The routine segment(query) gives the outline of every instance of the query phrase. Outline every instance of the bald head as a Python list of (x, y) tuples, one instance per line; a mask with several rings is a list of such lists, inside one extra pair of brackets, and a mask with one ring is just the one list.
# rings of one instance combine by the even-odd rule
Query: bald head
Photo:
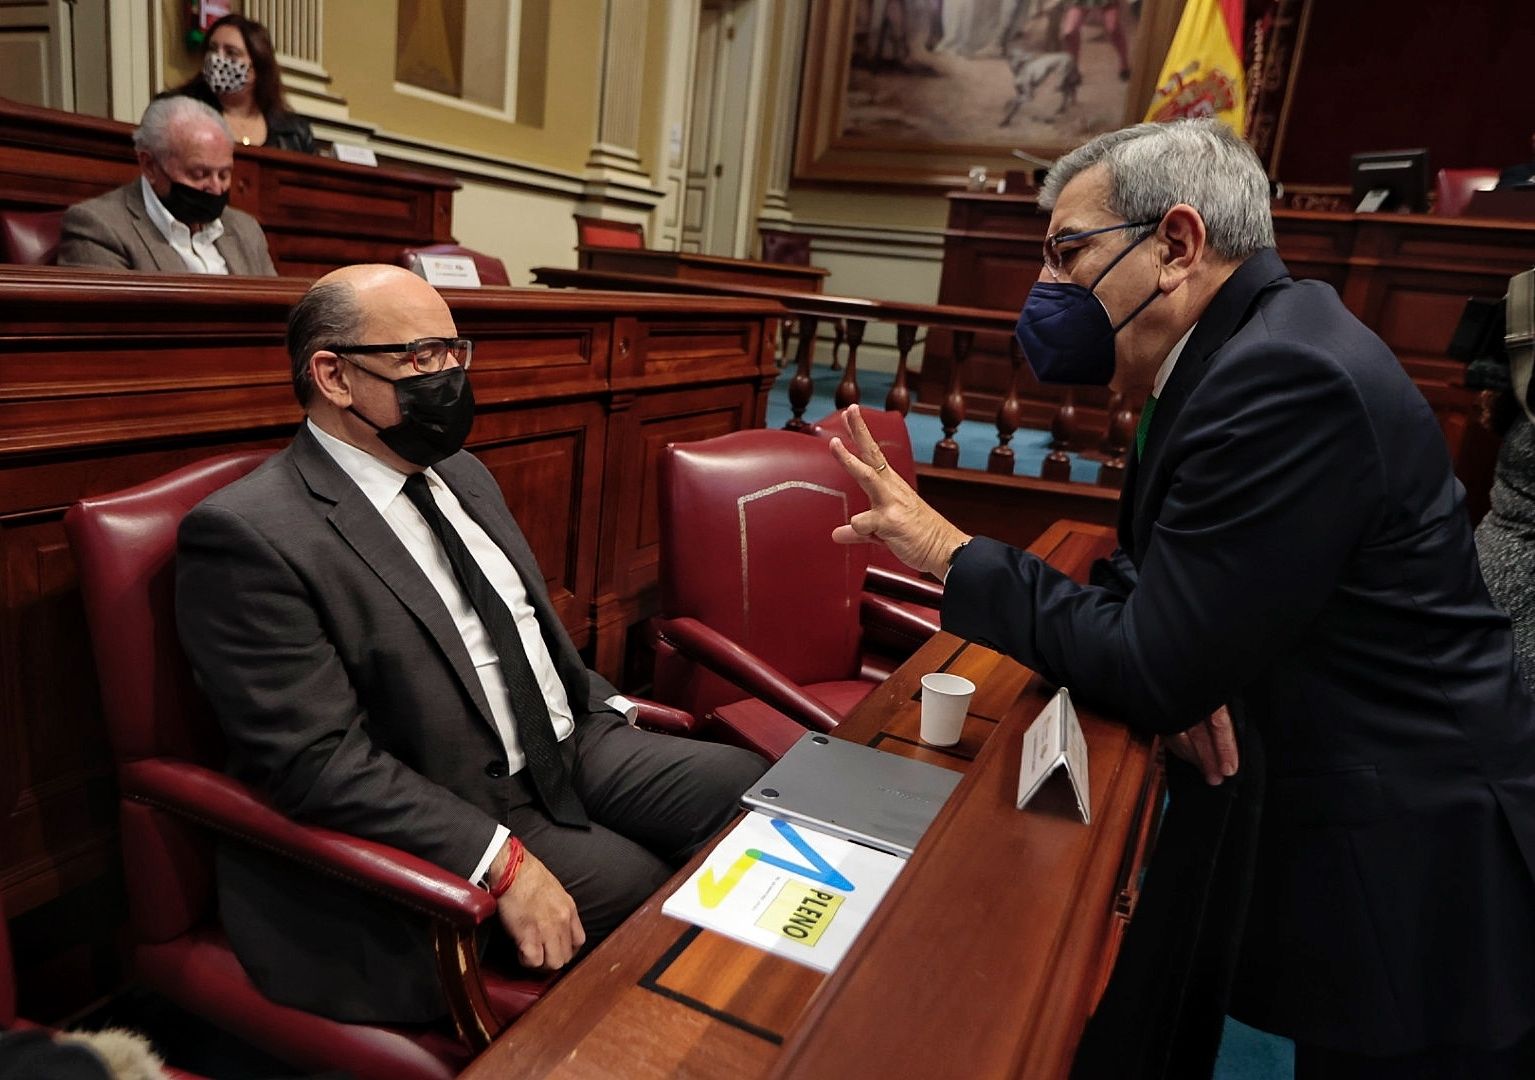
[(287, 342), (295, 393), (301, 405), (308, 409), (314, 389), (312, 363), (315, 353), (335, 350), (335, 346), (405, 342), (428, 336), (457, 336), (449, 309), (435, 288), (416, 275), (400, 267), (378, 264), (364, 264), (340, 268), (319, 278), (289, 314)]

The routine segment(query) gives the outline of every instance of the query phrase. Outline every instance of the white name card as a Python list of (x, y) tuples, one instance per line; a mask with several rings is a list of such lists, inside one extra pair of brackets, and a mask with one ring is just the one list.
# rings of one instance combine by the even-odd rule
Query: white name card
[(470, 257), (458, 255), (417, 254), (416, 270), (428, 283), (438, 287), (453, 287), (478, 288), (481, 284), (475, 264)]
[(1058, 769), (1063, 768), (1071, 787), (1083, 824), (1090, 824), (1090, 798), (1086, 742), (1067, 689), (1063, 687), (1032, 723), (1024, 737), (1016, 806), (1022, 810)]
[(369, 147), (337, 142), (333, 144), (333, 152), (336, 160), (348, 163), (373, 167), (378, 165), (376, 153)]

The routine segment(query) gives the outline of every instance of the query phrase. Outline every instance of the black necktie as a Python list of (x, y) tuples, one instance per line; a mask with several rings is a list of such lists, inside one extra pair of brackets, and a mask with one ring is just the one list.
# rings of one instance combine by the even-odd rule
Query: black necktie
[(585, 826), (590, 822), (574, 789), (560, 753), (549, 711), (527, 656), (512, 613), (434, 501), (424, 474), (418, 473), (407, 478), (403, 490), (440, 541), (458, 578), (496, 649), (507, 683), (518, 735), (526, 760), (527, 771), (540, 801), (553, 820), (562, 825)]

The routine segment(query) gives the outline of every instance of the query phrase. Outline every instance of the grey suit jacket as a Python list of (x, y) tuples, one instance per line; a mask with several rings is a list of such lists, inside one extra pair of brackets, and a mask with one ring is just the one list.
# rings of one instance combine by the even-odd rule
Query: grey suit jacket
[[(149, 218), (139, 178), (122, 187), (69, 208), (64, 217), (57, 263), (63, 266), (88, 266), (141, 271), (189, 273), (186, 265)], [(221, 216), (225, 234), (214, 244), (234, 276), (276, 276), (261, 226), (250, 214), (228, 207)]]
[[(450, 614), (423, 572), (374, 507), (305, 427), (286, 450), (193, 509), (181, 526), (177, 564), (177, 613), (182, 642), (228, 739), (228, 769), (293, 817), (398, 847), (462, 876), (470, 875), (508, 812), (531, 801), (524, 784), (506, 775), (505, 754), (481, 684)], [(438, 1017), (444, 1010), (423, 921), (250, 849), (231, 845), (221, 852), (218, 879), (223, 926), (252, 979), (272, 998), (343, 1019), (413, 1021)], [(467, 512), (507, 554), (523, 580), (579, 726), (617, 691), (583, 664), (550, 602), (540, 571), (493, 478), (473, 456), (463, 451), (435, 467)], [(561, 744), (570, 760), (574, 739)]]

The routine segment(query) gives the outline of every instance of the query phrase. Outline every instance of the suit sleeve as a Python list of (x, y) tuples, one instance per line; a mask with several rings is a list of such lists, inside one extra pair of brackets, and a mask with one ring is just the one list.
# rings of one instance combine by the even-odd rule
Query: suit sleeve
[(56, 261), (59, 266), (80, 266), (127, 270), (133, 269), (132, 262), (120, 238), (105, 221), (87, 205), (77, 204), (66, 211), (62, 224), (61, 239)]
[(981, 537), (964, 548), (947, 579), (941, 617), (945, 630), (993, 645), (1136, 726), (1160, 732), (1185, 730), (1231, 699), (1277, 655), (1297, 646), (1326, 602), (1379, 501), (1385, 483), (1368, 416), (1351, 380), (1326, 357), (1291, 346), (1268, 342), (1212, 369), (1178, 418), (1178, 460), (1133, 591), (1124, 596), (1112, 590), (1078, 585), (1034, 556)]
[(245, 519), (230, 510), (203, 504), (185, 517), (179, 534), (176, 591), (178, 630), (199, 682), (212, 704), (229, 743), (231, 771), (266, 794), (280, 810), (294, 818), (399, 847), (465, 877), (471, 874), (494, 836), (498, 823), (486, 813), (374, 746), (368, 734), (368, 716), (300, 578), (273, 547)]

